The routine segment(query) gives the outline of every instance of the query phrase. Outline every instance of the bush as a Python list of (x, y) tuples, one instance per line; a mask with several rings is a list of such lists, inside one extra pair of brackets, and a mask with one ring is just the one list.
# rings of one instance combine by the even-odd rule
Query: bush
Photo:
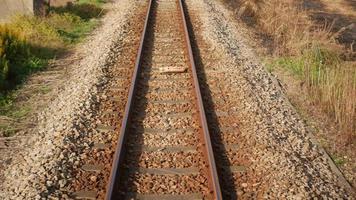
[(55, 13), (51, 13), (47, 19), (46, 18), (46, 23), (50, 26), (54, 28), (61, 39), (61, 43), (63, 46), (63, 42), (68, 43), (74, 43), (78, 41), (83, 37), (85, 33), (89, 32), (94, 27), (95, 23), (94, 21), (86, 21), (82, 20), (79, 16), (68, 13), (61, 14)]
[(64, 48), (63, 40), (60, 35), (57, 29), (48, 23), (48, 18), (42, 18), (31, 16), (16, 16), (8, 26), (17, 31), (23, 33), (24, 36), (31, 45), (31, 52), (39, 57), (48, 59), (52, 58), (54, 54), (60, 52), (60, 50)]
[(66, 13), (63, 14), (51, 13), (46, 20), (46, 23), (53, 28), (58, 31), (58, 30), (70, 32), (73, 28), (79, 24), (83, 23), (82, 19), (78, 16), (72, 14)]
[(13, 87), (17, 83), (22, 80), (24, 76), (32, 71), (32, 67), (30, 61), (31, 60), (30, 47), (23, 35), (19, 31), (11, 29), (11, 28), (3, 24), (0, 28), (0, 92)]
[(92, 30), (97, 23), (97, 20), (90, 20), (93, 18), (99, 17), (102, 12), (100, 7), (103, 1), (99, 0), (81, 0), (76, 4), (71, 4), (65, 7), (51, 10), (48, 15), (44, 17), (28, 16), (15, 16), (12, 21), (4, 25), (0, 25), (0, 107), (3, 108), (11, 101), (11, 89), (13, 89), (25, 79), (27, 75), (46, 66), (47, 60), (53, 58), (59, 54), (63, 53), (70, 49), (71, 45), (81, 40), (86, 34)]
[(68, 5), (63, 7), (53, 8), (53, 12), (61, 14), (68, 13), (78, 16), (82, 19), (87, 21), (93, 18), (97, 18), (103, 13), (103, 9), (96, 5), (94, 4), (84, 3), (82, 4), (68, 4)]

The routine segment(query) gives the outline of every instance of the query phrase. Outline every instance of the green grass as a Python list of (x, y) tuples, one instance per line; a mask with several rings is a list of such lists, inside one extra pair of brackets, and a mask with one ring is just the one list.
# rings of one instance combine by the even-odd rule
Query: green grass
[(296, 75), (300, 78), (307, 76), (310, 81), (316, 84), (320, 84), (322, 81), (321, 79), (328, 69), (335, 68), (340, 64), (340, 60), (338, 55), (331, 51), (326, 48), (322, 48), (318, 44), (310, 49), (305, 50), (300, 56), (280, 57), (273, 61), (272, 66), (275, 65), (283, 67), (288, 69), (292, 71)]
[(11, 109), (12, 107), (13, 109), (14, 100), (16, 97), (16, 96), (15, 92), (10, 92), (5, 95), (0, 95), (0, 115), (6, 115)]
[(264, 36), (262, 39), (269, 38), (268, 47), (270, 51), (269, 60), (267, 66), (267, 70), (271, 72), (281, 68), (286, 69), (291, 72), (301, 82), (301, 86), (307, 90), (308, 99), (319, 109), (324, 111), (330, 121), (335, 123), (337, 130), (343, 136), (336, 138), (343, 147), (355, 145), (356, 123), (356, 64), (352, 54), (352, 49), (346, 48), (337, 41), (341, 32), (333, 32), (333, 25), (338, 22), (335, 21), (330, 24), (326, 22), (320, 23), (316, 23), (310, 16), (314, 14), (306, 9), (300, 9), (301, 4), (294, 0), (221, 0), (236, 12), (237, 17), (251, 27), (255, 29)]
[(293, 73), (298, 78), (303, 81), (308, 90), (312, 101), (321, 106), (322, 109), (340, 126), (339, 129), (346, 131), (345, 135), (350, 138), (354, 137), (356, 113), (356, 103), (354, 100), (356, 97), (356, 68), (348, 63), (341, 60), (339, 55), (333, 51), (325, 47), (318, 45), (314, 45), (308, 49), (304, 50), (300, 56), (291, 56), (279, 57), (268, 64), (269, 71), (273, 70), (273, 66), (284, 68)]
[(10, 115), (17, 118), (25, 116), (28, 110), (19, 109), (15, 112), (9, 112), (13, 109), (13, 103), (16, 96), (13, 91), (20, 87), (27, 76), (37, 71), (45, 69), (49, 60), (59, 56), (72, 48), (72, 46), (82, 41), (99, 23), (98, 18), (104, 13), (101, 7), (105, 1), (97, 0), (81, 0), (78, 2), (64, 7), (56, 8), (51, 8), (47, 17), (23, 16), (15, 16), (10, 23), (0, 26), (0, 113), (4, 115)]
[(51, 91), (51, 88), (47, 87), (49, 86), (44, 85), (40, 87), (39, 90), (42, 94), (45, 94)]
[(61, 32), (61, 36), (63, 37), (66, 42), (75, 44), (76, 43), (83, 41), (83, 40), (87, 34), (88, 33), (92, 31), (98, 24), (98, 21), (94, 20), (92, 20), (85, 23), (80, 24), (77, 26), (76, 26), (69, 31), (67, 32)]
[(303, 74), (303, 70), (304, 62), (302, 58), (298, 57), (283, 57), (275, 59), (271, 64), (268, 64), (269, 71), (273, 71), (273, 67), (275, 66), (279, 66), (285, 68), (286, 68), (292, 72), (294, 73), (292, 74), (298, 75), (300, 78)]
[(103, 1), (93, 0), (91, 1), (88, 0), (84, 1), (80, 1), (75, 4), (68, 4), (67, 6), (61, 7), (51, 8), (51, 12), (57, 13), (58, 14), (62, 14), (69, 13), (76, 16), (80, 17), (83, 20), (87, 21), (95, 18), (99, 18), (101, 15), (105, 13), (105, 10), (101, 7), (104, 2)]
[(102, 6), (105, 2), (106, 4), (107, 0), (79, 0), (78, 3), (79, 4), (93, 4), (97, 6)]
[(9, 114), (8, 112), (8, 116), (16, 119), (25, 117), (26, 115), (30, 113), (31, 109), (30, 107), (21, 107), (21, 108), (14, 110), (12, 110)]
[(2, 132), (2, 137), (10, 137), (15, 135), (16, 133), (16, 129), (12, 129), (8, 127), (4, 128), (0, 128), (0, 129)]
[(332, 156), (332, 158), (334, 162), (337, 166), (341, 166), (347, 163), (347, 162), (343, 157), (339, 156)]

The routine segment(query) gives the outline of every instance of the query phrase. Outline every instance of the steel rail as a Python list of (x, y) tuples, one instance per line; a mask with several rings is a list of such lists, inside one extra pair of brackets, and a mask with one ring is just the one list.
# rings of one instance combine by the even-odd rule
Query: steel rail
[[(123, 165), (125, 150), (126, 132), (128, 132), (128, 125), (131, 115), (133, 105), (133, 101), (136, 90), (138, 79), (139, 68), (141, 64), (144, 43), (147, 32), (147, 27), (151, 13), (151, 9), (153, 0), (149, 0), (149, 5), (147, 11), (145, 22), (135, 63), (135, 66), (129, 91), (129, 93), (121, 126), (120, 133), (115, 153), (109, 180), (107, 187), (106, 196), (107, 200), (117, 199), (119, 197), (118, 190), (118, 176), (123, 174), (122, 163)], [(189, 64), (192, 71), (192, 75), (194, 82), (196, 101), (199, 113), (201, 133), (201, 140), (204, 141), (202, 150), (207, 159), (208, 171), (208, 179), (210, 192), (211, 192), (214, 199), (221, 200), (222, 196), (213, 152), (210, 135), (208, 129), (207, 122), (202, 99), (197, 72), (191, 47), (189, 36), (182, 0), (178, 0), (180, 12), (182, 19), (182, 27), (184, 31), (186, 47), (189, 58)]]
[(121, 126), (120, 133), (114, 156), (112, 167), (108, 184), (105, 198), (108, 200), (117, 199), (118, 197), (117, 190), (118, 192), (118, 183), (116, 180), (118, 175), (121, 174), (122, 169), (121, 168), (124, 157), (125, 151), (124, 144), (125, 142), (128, 122), (130, 118), (132, 107), (132, 101), (133, 101), (136, 88), (137, 79), (142, 56), (143, 49), (145, 37), (146, 35), (149, 18), (151, 11), (152, 1), (154, 0), (149, 0), (149, 4), (147, 10), (143, 31), (142, 31), (140, 43), (135, 63), (134, 71), (131, 79), (131, 83), (129, 91), (128, 98), (126, 105), (122, 123)]
[(200, 116), (200, 121), (203, 134), (202, 138), (205, 144), (205, 153), (208, 160), (209, 174), (211, 178), (211, 188), (213, 193), (214, 199), (219, 200), (223, 199), (218, 176), (215, 159), (214, 157), (210, 134), (208, 128), (206, 116), (205, 112), (201, 93), (198, 79), (197, 74), (194, 57), (192, 51), (192, 49), (186, 20), (182, 0), (178, 0), (182, 19), (183, 23), (183, 27), (185, 35), (186, 47), (188, 51), (189, 59), (189, 64), (191, 68), (194, 81), (194, 85), (197, 103)]

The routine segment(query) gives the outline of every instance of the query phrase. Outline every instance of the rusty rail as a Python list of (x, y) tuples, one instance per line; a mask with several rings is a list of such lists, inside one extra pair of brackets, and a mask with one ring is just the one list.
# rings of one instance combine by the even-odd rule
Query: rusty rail
[(203, 136), (202, 135), (205, 146), (205, 153), (208, 160), (209, 174), (211, 178), (211, 188), (215, 199), (222, 199), (222, 195), (220, 187), (218, 175), (215, 161), (212, 147), (210, 134), (208, 128), (202, 97), (199, 85), (199, 81), (197, 76), (197, 72), (191, 46), (190, 38), (189, 37), (189, 33), (185, 16), (184, 9), (182, 2), (182, 0), (179, 0), (179, 6), (181, 11), (181, 15), (183, 23), (183, 28), (185, 33), (186, 47), (188, 51), (189, 59), (193, 77), (197, 104), (200, 116), (200, 120)]
[[(189, 36), (182, 0), (178, 0), (182, 21), (182, 27), (184, 31), (186, 49), (188, 54), (190, 67), (192, 71), (192, 75), (195, 91), (195, 98), (199, 113), (200, 129), (200, 139), (203, 141), (202, 150), (205, 156), (208, 167), (207, 173), (210, 178), (208, 179), (210, 191), (212, 195), (213, 199), (220, 200), (222, 199), (222, 193), (220, 187), (218, 175), (215, 161), (211, 142), (211, 138), (208, 129), (206, 117), (205, 113), (196, 69)], [(128, 123), (130, 118), (133, 105), (132, 104), (136, 89), (136, 84), (138, 80), (138, 74), (140, 65), (142, 60), (141, 57), (149, 20), (151, 14), (152, 2), (155, 0), (149, 0), (149, 4), (143, 30), (137, 55), (133, 74), (127, 102), (120, 131), (120, 135), (117, 144), (109, 181), (107, 188), (106, 199), (117, 199), (118, 178), (123, 174), (121, 168), (124, 158), (125, 150), (124, 146), (128, 127)]]
[(125, 152), (124, 144), (125, 142), (128, 122), (131, 114), (132, 105), (132, 101), (134, 97), (139, 69), (141, 62), (141, 57), (143, 49), (144, 42), (147, 30), (148, 23), (151, 12), (152, 0), (149, 0), (149, 5), (148, 5), (146, 17), (143, 30), (137, 55), (131, 84), (129, 91), (128, 98), (126, 105), (122, 123), (119, 137), (114, 156), (112, 167), (108, 184), (107, 188), (106, 199), (108, 200), (115, 199), (116, 194), (117, 190), (116, 190), (118, 182), (116, 180), (121, 172), (122, 169), (120, 167), (123, 161)]

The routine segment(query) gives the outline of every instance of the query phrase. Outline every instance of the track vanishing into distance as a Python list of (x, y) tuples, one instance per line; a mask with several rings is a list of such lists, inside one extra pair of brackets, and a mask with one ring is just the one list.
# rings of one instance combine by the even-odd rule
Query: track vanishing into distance
[[(213, 105), (209, 98), (209, 94), (205, 94), (203, 98), (200, 90), (202, 86), (203, 92), (207, 93), (204, 83), (198, 83), (205, 80), (201, 72), (197, 72), (195, 62), (201, 62), (201, 58), (194, 60), (193, 52), (190, 39), (192, 35), (188, 29), (183, 2), (179, 0), (150, 0), (145, 21), (130, 87), (124, 115), (107, 188), (106, 199), (216, 199), (236, 199), (236, 180), (245, 169), (233, 160), (237, 153), (233, 151), (237, 145), (237, 141), (228, 134), (221, 136), (222, 132), (235, 133), (234, 121), (225, 115), (230, 111), (216, 113), (215, 108), (224, 109), (224, 105)], [(220, 128), (217, 124), (224, 116), (227, 120), (224, 127)], [(209, 108), (204, 109), (203, 99)], [(211, 138), (209, 129), (214, 133)], [(226, 137), (229, 141), (223, 141)], [(218, 159), (217, 164), (214, 157)]]
[[(29, 116), (32, 130), (22, 130), (14, 137), (0, 139), (0, 175), (0, 199), (100, 199), (191, 200), (206, 199), (210, 200), (263, 199), (350, 199), (351, 196), (340, 182), (338, 172), (330, 168), (332, 160), (324, 155), (313, 142), (307, 127), (284, 95), (283, 90), (259, 63), (244, 38), (243, 27), (234, 22), (234, 15), (217, 0), (122, 0), (113, 1), (103, 23), (86, 44), (71, 56), (60, 61), (53, 72), (62, 76), (49, 85), (54, 89), (46, 97), (43, 113)], [(33, 83), (40, 86), (44, 79), (40, 76), (29, 84), (31, 92)]]
[(130, 88), (121, 129), (107, 191), (106, 199), (222, 199), (215, 162), (196, 70), (181, 0), (168, 0), (154, 1), (150, 0), (147, 15)]

